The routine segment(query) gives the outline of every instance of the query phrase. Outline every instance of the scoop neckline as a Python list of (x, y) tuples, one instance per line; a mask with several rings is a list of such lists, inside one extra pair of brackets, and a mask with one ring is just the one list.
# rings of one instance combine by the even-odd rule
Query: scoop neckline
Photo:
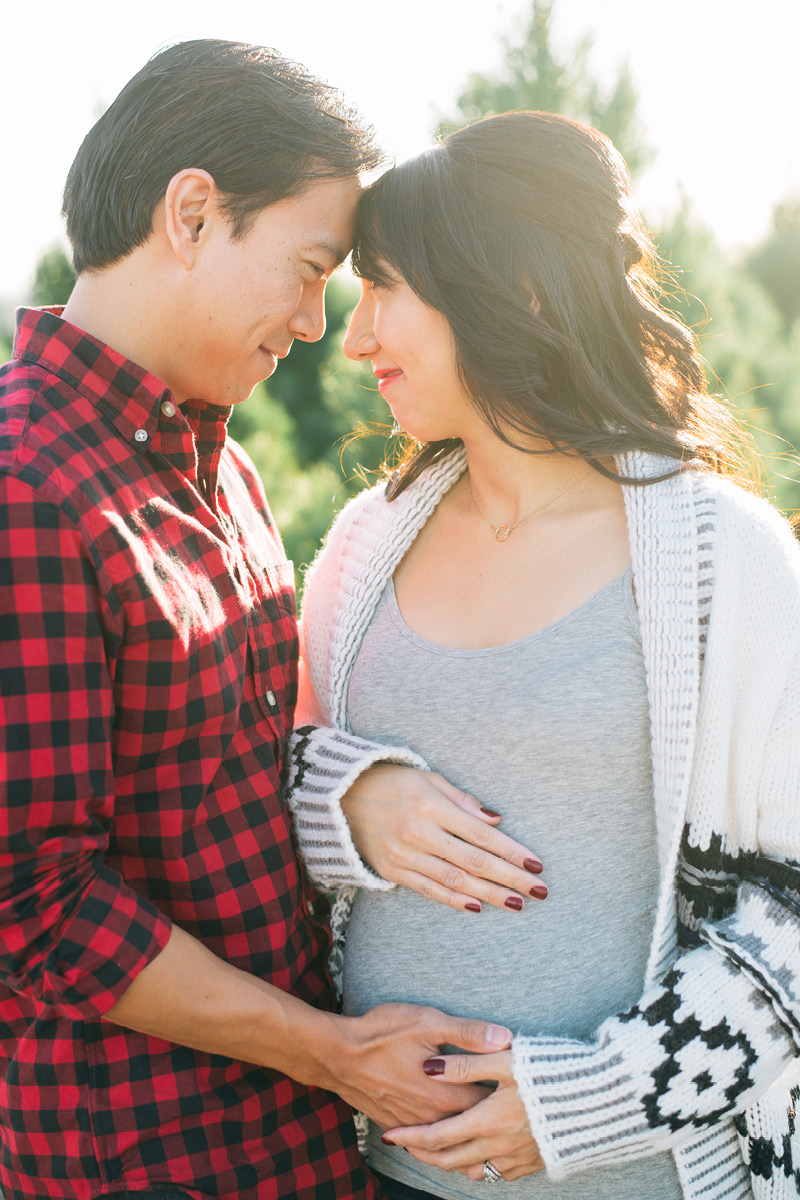
[[(610, 581), (577, 607), (558, 619), (516, 640), (495, 646), (474, 648), (464, 648), (450, 647), (429, 641), (418, 634), (406, 623), (398, 604), (393, 575), (389, 578), (386, 589), (389, 611), (394, 623), (404, 637), (419, 647), (433, 653), (456, 657), (478, 657), (504, 653), (520, 648), (545, 638), (577, 619), (615, 590), (632, 581), (632, 562), (622, 573)], [(632, 587), (628, 587), (629, 611), (633, 619), (637, 621), (637, 612)]]

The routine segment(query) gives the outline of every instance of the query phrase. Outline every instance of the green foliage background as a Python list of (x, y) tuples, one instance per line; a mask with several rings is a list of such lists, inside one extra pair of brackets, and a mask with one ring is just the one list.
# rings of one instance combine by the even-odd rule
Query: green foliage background
[[(746, 416), (764, 456), (764, 488), (785, 511), (800, 509), (800, 469), (795, 447), (800, 445), (800, 197), (776, 198), (772, 230), (762, 242), (734, 258), (721, 252), (712, 232), (699, 225), (685, 202), (664, 227), (653, 231), (674, 283), (668, 305), (699, 333), (712, 387)], [(310, 561), (336, 510), (364, 484), (364, 475), (377, 470), (387, 449), (387, 411), (375, 388), (370, 369), (348, 362), (341, 349), (342, 335), (359, 290), (345, 270), (332, 278), (327, 295), (328, 328), (323, 339), (312, 345), (297, 343), (274, 377), (234, 410), (229, 428), (251, 454), (261, 474), (290, 557), (299, 569)], [(548, 109), (594, 124), (611, 137), (635, 174), (653, 157), (637, 118), (637, 97), (626, 66), (605, 89), (593, 79), (589, 63), (591, 43), (588, 37), (559, 56), (552, 45), (552, 0), (536, 0), (528, 25), (507, 43), (504, 69), (495, 77), (471, 74), (452, 117), (440, 125), (440, 133), (488, 114), (519, 108)], [(64, 303), (75, 279), (63, 251), (56, 246), (40, 259), (30, 298), (36, 304)], [(371, 427), (383, 423), (383, 435), (374, 433), (348, 445), (346, 438), (359, 426)], [(8, 358), (11, 330), (0, 330), (0, 355)]]

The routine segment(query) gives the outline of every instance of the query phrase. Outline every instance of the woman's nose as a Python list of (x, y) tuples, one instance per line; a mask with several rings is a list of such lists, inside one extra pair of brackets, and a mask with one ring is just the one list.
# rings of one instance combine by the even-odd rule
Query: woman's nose
[(378, 344), (374, 334), (372, 301), (365, 290), (351, 317), (344, 339), (343, 345), (344, 353), (352, 360), (359, 361), (371, 356), (378, 349)]

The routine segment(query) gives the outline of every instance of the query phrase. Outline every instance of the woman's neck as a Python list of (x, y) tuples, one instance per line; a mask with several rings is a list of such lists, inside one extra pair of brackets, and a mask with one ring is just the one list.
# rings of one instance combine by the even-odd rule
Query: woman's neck
[(490, 523), (513, 525), (538, 506), (556, 504), (560, 495), (580, 496), (599, 488), (604, 491), (610, 483), (579, 456), (560, 453), (525, 453), (508, 446), (496, 437), (484, 437), (477, 442), (465, 442), (469, 471), (466, 481), (467, 497)]

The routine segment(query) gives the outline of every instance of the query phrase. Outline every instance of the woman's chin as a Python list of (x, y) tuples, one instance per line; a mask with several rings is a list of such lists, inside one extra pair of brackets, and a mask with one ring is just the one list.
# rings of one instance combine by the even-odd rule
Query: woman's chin
[(399, 427), (405, 435), (422, 444), (441, 441), (460, 436), (460, 434), (434, 426), (424, 421), (402, 421), (393, 413), (394, 424)]

